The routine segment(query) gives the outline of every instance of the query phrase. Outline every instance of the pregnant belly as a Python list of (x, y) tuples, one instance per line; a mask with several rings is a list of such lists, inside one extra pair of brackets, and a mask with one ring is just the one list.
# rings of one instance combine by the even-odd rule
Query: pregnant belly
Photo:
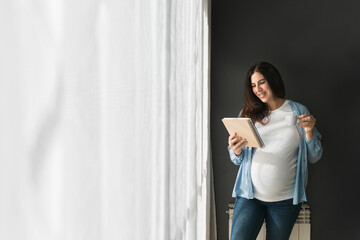
[(261, 198), (268, 199), (274, 199), (281, 198), (292, 195), (294, 186), (295, 178), (295, 166), (289, 166), (289, 164), (278, 164), (274, 161), (267, 163), (259, 163), (255, 161), (252, 163), (251, 174), (254, 189), (254, 193)]

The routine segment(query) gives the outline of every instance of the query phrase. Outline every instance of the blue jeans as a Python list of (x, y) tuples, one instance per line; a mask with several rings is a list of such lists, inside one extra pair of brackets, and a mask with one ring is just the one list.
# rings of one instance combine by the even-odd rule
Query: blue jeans
[(262, 226), (264, 218), (266, 223), (266, 240), (288, 240), (291, 234), (292, 229), (298, 217), (301, 205), (293, 205), (293, 200), (291, 199), (275, 202), (266, 202), (255, 199), (249, 199), (237, 197), (235, 203), (233, 215), (231, 236), (231, 240), (255, 240)]

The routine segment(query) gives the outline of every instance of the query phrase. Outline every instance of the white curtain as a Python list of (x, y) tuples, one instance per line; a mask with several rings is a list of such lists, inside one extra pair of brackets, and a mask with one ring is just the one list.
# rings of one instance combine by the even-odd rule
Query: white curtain
[(0, 240), (78, 240), (147, 239), (151, 240), (188, 239), (215, 239), (213, 191), (209, 136), (209, 4), (207, 0), (0, 0), (0, 112)]

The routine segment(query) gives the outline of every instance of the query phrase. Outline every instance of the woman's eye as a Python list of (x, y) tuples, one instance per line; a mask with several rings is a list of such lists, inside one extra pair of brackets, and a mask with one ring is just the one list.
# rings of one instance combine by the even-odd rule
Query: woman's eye
[(259, 84), (264, 84), (266, 82), (264, 81), (260, 81)]

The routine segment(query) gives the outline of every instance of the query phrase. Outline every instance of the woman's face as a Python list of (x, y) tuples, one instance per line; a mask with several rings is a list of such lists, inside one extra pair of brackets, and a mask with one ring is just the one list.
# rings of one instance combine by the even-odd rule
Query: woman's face
[(251, 83), (252, 89), (254, 93), (261, 101), (265, 103), (269, 103), (269, 101), (273, 101), (276, 99), (275, 98), (271, 89), (268, 83), (268, 82), (262, 74), (258, 72), (254, 72), (251, 76)]

